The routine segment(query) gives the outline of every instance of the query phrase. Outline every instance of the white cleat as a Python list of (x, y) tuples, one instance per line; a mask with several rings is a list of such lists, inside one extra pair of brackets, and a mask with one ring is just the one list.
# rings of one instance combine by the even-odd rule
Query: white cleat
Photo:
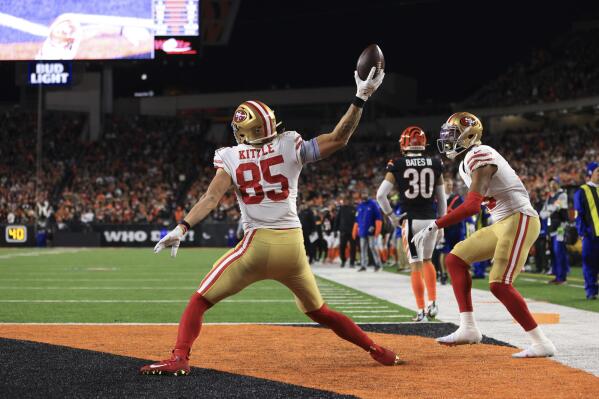
[(512, 358), (529, 358), (548, 357), (552, 357), (556, 353), (556, 349), (551, 341), (547, 341), (542, 343), (532, 345), (520, 352), (512, 354)]
[(436, 341), (440, 344), (450, 346), (469, 344), (476, 344), (481, 342), (482, 338), (482, 334), (477, 327), (464, 327), (460, 326), (456, 331), (446, 336), (437, 338)]
[(426, 312), (426, 316), (429, 321), (432, 320), (436, 319), (435, 318), (438, 314), (439, 309), (437, 303), (436, 305), (436, 301), (433, 301), (428, 307)]

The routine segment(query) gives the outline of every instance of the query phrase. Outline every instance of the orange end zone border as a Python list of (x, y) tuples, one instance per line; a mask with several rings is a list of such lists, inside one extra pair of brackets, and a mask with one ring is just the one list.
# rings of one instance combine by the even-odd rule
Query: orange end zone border
[[(548, 397), (571, 398), (590, 397), (591, 392), (599, 392), (599, 379), (588, 373), (562, 365), (549, 359), (513, 359), (509, 356), (517, 349), (507, 347), (480, 344), (448, 348), (436, 344), (432, 338), (374, 333), (370, 334), (377, 342), (398, 351), (407, 364), (396, 367), (384, 367), (377, 364), (362, 350), (340, 339), (330, 331), (321, 328), (259, 325), (208, 325), (203, 328), (200, 339), (194, 347), (191, 360), (193, 366), (235, 373), (367, 398), (451, 398), (509, 397), (530, 398)], [(176, 326), (137, 326), (21, 325), (0, 325), (0, 337), (33, 341), (128, 356), (158, 360), (167, 357), (176, 336)]]

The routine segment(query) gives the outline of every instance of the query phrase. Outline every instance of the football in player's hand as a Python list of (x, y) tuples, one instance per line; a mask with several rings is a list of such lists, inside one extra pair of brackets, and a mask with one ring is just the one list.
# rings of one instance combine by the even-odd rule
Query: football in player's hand
[(368, 76), (372, 67), (376, 67), (375, 77), (382, 70), (384, 70), (385, 62), (383, 54), (379, 46), (375, 44), (371, 44), (362, 52), (358, 60), (357, 65), (357, 69), (358, 75), (360, 79), (365, 80)]

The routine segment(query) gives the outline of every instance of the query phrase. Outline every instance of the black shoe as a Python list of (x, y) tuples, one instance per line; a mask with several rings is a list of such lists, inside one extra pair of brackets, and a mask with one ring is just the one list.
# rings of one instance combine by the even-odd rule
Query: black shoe
[(441, 286), (442, 285), (446, 285), (447, 283), (448, 277), (446, 273), (442, 273), (440, 279)]
[(350, 263), (349, 267), (351, 268), (355, 268), (355, 264), (354, 263)]
[(375, 272), (379, 272), (382, 268), (381, 266), (375, 266), (374, 269)]
[(343, 261), (342, 260), (341, 267), (344, 268), (345, 267), (345, 263), (347, 262)]
[(367, 271), (367, 268), (363, 266), (361, 267), (356, 271), (361, 272)]
[(596, 300), (598, 299), (598, 295), (594, 295), (590, 296), (586, 296), (588, 297), (585, 299), (590, 300)]

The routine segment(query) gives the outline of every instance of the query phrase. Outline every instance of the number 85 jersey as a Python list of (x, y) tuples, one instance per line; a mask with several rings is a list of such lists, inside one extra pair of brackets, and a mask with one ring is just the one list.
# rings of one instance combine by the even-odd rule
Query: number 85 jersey
[(242, 144), (231, 147), (226, 147), (216, 150), (214, 158), (214, 166), (225, 170), (232, 179), (242, 216), (243, 227), (245, 231), (258, 228), (297, 228), (301, 227), (297, 212), (297, 191), (299, 175), (303, 166), (302, 155), (302, 146), (306, 144), (297, 132), (287, 131), (276, 136), (272, 141), (265, 143), (262, 147)]
[(399, 201), (402, 211), (407, 213), (408, 219), (423, 219), (425, 220), (436, 219), (435, 195), (435, 187), (439, 184), (443, 171), (443, 166), (440, 159), (427, 156), (410, 154), (395, 160), (390, 160), (387, 165), (386, 171), (393, 174), (399, 193)]

